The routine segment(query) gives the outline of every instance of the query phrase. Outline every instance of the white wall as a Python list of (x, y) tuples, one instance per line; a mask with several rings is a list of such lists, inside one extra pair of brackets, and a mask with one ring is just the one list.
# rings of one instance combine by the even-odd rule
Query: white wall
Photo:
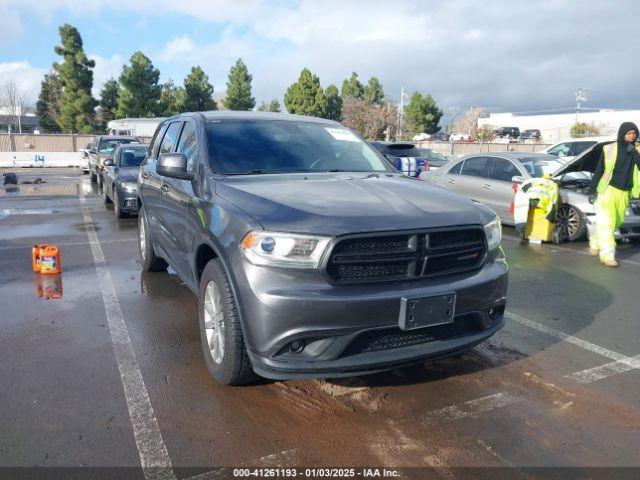
[[(489, 118), (479, 118), (477, 126), (489, 125), (496, 128), (506, 126), (518, 127), (521, 131), (528, 129), (538, 129), (542, 132), (542, 143), (556, 143), (570, 138), (571, 127), (576, 123), (576, 114), (530, 115), (521, 116), (510, 113), (490, 114)], [(640, 110), (602, 110), (595, 112), (584, 112), (579, 114), (578, 121), (594, 125), (599, 128), (602, 136), (615, 136), (620, 124), (628, 120), (640, 125)]]
[[(83, 161), (81, 152), (0, 152), (0, 167), (15, 167), (38, 166), (50, 167), (73, 166), (80, 166)], [(42, 162), (36, 161), (36, 156), (42, 156), (45, 160)]]

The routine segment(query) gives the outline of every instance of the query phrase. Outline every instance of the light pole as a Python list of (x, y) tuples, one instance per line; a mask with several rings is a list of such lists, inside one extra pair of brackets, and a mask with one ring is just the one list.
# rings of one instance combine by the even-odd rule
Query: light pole
[(576, 108), (576, 119), (575, 123), (577, 124), (579, 119), (579, 115), (581, 110), (581, 105), (582, 103), (586, 103), (587, 99), (587, 94), (585, 89), (579, 86), (575, 92), (575, 97), (577, 105)]
[(409, 98), (408, 94), (404, 91), (404, 87), (402, 85), (401, 90), (400, 101), (399, 106), (397, 120), (396, 141), (402, 141), (403, 129), (404, 105), (404, 97)]

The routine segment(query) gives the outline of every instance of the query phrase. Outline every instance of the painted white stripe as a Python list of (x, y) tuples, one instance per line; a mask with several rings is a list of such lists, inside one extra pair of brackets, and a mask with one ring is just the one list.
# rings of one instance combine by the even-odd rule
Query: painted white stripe
[[(297, 450), (292, 449), (245, 462), (240, 465), (240, 468), (258, 467), (261, 468), (284, 468), (297, 466)], [(223, 468), (221, 468), (190, 477), (183, 480), (209, 480), (222, 477), (227, 478), (230, 473)]]
[(570, 335), (555, 329), (531, 320), (511, 312), (506, 312), (505, 315), (519, 323), (541, 332), (560, 339), (584, 349), (616, 361), (626, 361), (628, 357), (621, 354)]
[(176, 479), (168, 452), (162, 438), (158, 423), (154, 413), (146, 387), (136, 359), (124, 318), (96, 231), (84, 197), (80, 197), (87, 232), (107, 318), (110, 334), (133, 429), (135, 439), (145, 479), (149, 480), (153, 479), (172, 480)]
[[(33, 247), (29, 244), (25, 245), (12, 245), (0, 246), (0, 250), (5, 250), (30, 249)], [(126, 242), (137, 242), (137, 238), (130, 238), (128, 239), (123, 239), (101, 240), (100, 243), (102, 244), (106, 244)], [(69, 242), (55, 243), (56, 246), (69, 246), (90, 245), (90, 242), (86, 241), (79, 241), (75, 242)]]
[(566, 378), (568, 378), (582, 384), (588, 384), (617, 374), (624, 373), (631, 370), (640, 369), (640, 356), (630, 357), (624, 360), (612, 362), (593, 368), (566, 375)]
[(422, 417), (422, 423), (428, 425), (443, 421), (457, 420), (477, 415), (481, 413), (493, 410), (518, 403), (526, 399), (522, 396), (511, 394), (505, 392), (501, 392), (492, 395), (468, 401), (458, 405), (454, 405), (429, 412)]

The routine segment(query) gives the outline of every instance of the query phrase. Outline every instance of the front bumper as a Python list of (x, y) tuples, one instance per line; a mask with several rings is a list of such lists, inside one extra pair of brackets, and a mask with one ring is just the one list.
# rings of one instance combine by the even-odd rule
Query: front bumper
[[(492, 336), (504, 325), (503, 315), (506, 304), (508, 277), (506, 261), (500, 259), (486, 264), (478, 272), (429, 279), (362, 285), (332, 286), (316, 271), (296, 271), (253, 266), (242, 260), (243, 268), (235, 272), (238, 300), (242, 310), (245, 338), (253, 368), (261, 376), (276, 379), (315, 377), (336, 377), (375, 372), (426, 359), (452, 355), (470, 348)], [(399, 328), (400, 306), (402, 297), (429, 297), (447, 292), (457, 292), (454, 324), (404, 331)]]
[(138, 195), (137, 190), (133, 190), (125, 189), (117, 185), (117, 197), (119, 204), (119, 208), (123, 211), (129, 213), (137, 213), (138, 209), (137, 199)]

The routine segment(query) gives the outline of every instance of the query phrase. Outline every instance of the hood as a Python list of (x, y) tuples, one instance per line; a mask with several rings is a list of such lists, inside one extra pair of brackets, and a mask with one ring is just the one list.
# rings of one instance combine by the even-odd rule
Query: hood
[(130, 182), (136, 182), (138, 177), (139, 167), (127, 167), (125, 168), (119, 168), (117, 172), (117, 178), (119, 181)]
[(616, 142), (612, 141), (605, 141), (603, 142), (599, 142), (575, 157), (570, 161), (558, 169), (552, 176), (557, 177), (572, 172), (594, 172), (602, 152), (604, 146)]
[(343, 173), (318, 173), (310, 174), (261, 175), (228, 177), (216, 183), (216, 194), (229, 201), (252, 217), (268, 230), (333, 235), (378, 231), (403, 230), (465, 225), (478, 225), (486, 223), (492, 219), (492, 213), (466, 198), (429, 183), (395, 174)]

